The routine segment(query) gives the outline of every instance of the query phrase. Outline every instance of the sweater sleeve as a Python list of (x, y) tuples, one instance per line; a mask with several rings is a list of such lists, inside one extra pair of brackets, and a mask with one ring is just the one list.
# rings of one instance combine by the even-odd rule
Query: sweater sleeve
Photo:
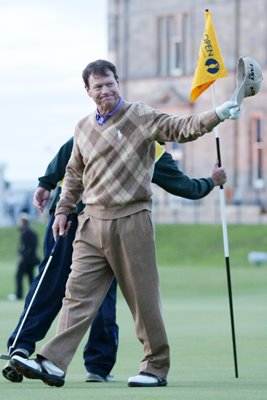
[(171, 115), (167, 114), (143, 104), (143, 110), (141, 105), (140, 111), (142, 116), (146, 119), (144, 126), (146, 131), (152, 140), (163, 141), (170, 141), (183, 143), (195, 140), (207, 133), (212, 131), (214, 127), (218, 125), (221, 122), (214, 110), (203, 112), (198, 114), (194, 114), (183, 117), (176, 115)]
[(51, 161), (47, 167), (45, 175), (38, 178), (39, 182), (38, 186), (50, 191), (54, 189), (59, 181), (63, 179), (65, 172), (66, 166), (70, 157), (72, 151), (73, 143), (73, 138), (70, 138), (60, 149), (56, 155)]
[[(59, 214), (63, 214), (67, 215), (75, 210), (77, 204), (81, 199), (82, 194), (84, 189), (83, 182), (83, 175), (84, 165), (82, 156), (78, 145), (76, 136), (74, 136), (73, 142), (73, 146), (70, 159), (67, 164), (64, 177), (64, 181), (62, 187), (61, 195), (56, 207), (55, 215)], [(79, 129), (77, 126), (76, 131)]]
[(214, 187), (212, 179), (210, 178), (192, 179), (183, 173), (178, 167), (175, 161), (169, 153), (165, 152), (159, 159), (155, 164), (154, 174), (153, 175), (152, 182), (156, 184), (165, 190), (173, 195), (189, 199), (194, 200), (202, 198), (209, 194)]

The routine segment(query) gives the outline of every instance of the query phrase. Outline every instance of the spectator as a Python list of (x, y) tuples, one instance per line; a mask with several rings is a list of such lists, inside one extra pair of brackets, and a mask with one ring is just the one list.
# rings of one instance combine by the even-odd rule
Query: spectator
[[(23, 278), (26, 276), (28, 279), (29, 285), (30, 287), (32, 283), (34, 278), (34, 267), (39, 264), (40, 260), (39, 260), (37, 255), (38, 243), (38, 237), (35, 231), (30, 227), (29, 216), (27, 213), (21, 213), (18, 224), (20, 232), (20, 236), (18, 252), (19, 260), (15, 278), (16, 286), (16, 293), (13, 297), (14, 301), (16, 299), (21, 300), (23, 297)], [(12, 300), (12, 295), (8, 297)]]

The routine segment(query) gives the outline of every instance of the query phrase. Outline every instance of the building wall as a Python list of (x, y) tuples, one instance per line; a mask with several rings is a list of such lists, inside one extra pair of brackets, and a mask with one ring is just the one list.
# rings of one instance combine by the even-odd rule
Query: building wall
[[(227, 121), (219, 126), (219, 130), (222, 162), (227, 171), (228, 181), (225, 187), (228, 203), (261, 203), (266, 201), (267, 169), (266, 119), (267, 103), (266, 85), (267, 63), (267, 2), (263, 0), (219, 0), (213, 1), (191, 0), (184, 1), (174, 0), (109, 0), (109, 23), (108, 27), (109, 39), (109, 57), (117, 66), (120, 78), (123, 96), (131, 101), (140, 100), (171, 114), (185, 115), (206, 110), (212, 108), (211, 89), (207, 90), (192, 104), (189, 99), (192, 82), (205, 23), (205, 8), (211, 11), (217, 37), (228, 73), (228, 77), (218, 80), (214, 86), (217, 106), (232, 97), (236, 84), (236, 65), (240, 56), (249, 56), (255, 59), (262, 67), (264, 78), (260, 92), (254, 97), (245, 99), (242, 108), (242, 117), (237, 121)], [(193, 177), (207, 176), (216, 158), (215, 136), (211, 133), (196, 141), (189, 144), (180, 145), (174, 154), (178, 159), (180, 167), (189, 175)], [(178, 66), (173, 63), (173, 44), (176, 40), (180, 56)], [(257, 123), (258, 118), (261, 122)]]
[[(116, 51), (116, 62), (122, 73), (126, 72), (122, 68), (125, 64), (124, 53), (128, 42), (129, 68), (128, 74), (130, 78), (145, 76), (150, 77), (156, 74), (157, 32), (157, 18), (175, 15), (179, 18), (183, 17), (187, 19), (186, 25), (186, 35), (184, 39), (190, 48), (187, 55), (191, 57), (191, 67), (189, 72), (193, 73), (204, 26), (204, 16), (206, 7), (211, 11), (216, 31), (227, 68), (234, 69), (236, 64), (236, 56), (252, 55), (262, 65), (266, 65), (267, 50), (266, 43), (266, 32), (267, 2), (263, 0), (216, 0), (212, 1), (192, 0), (148, 0), (144, 1), (136, 0), (109, 0), (109, 23), (110, 51)], [(117, 42), (114, 41), (114, 32), (116, 32)]]

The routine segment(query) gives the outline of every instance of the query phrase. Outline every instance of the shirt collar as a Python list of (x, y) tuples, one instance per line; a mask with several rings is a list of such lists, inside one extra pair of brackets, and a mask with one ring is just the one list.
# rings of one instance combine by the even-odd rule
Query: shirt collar
[(103, 125), (120, 107), (122, 105), (123, 101), (121, 97), (119, 97), (119, 101), (115, 108), (109, 113), (103, 116), (100, 114), (98, 108), (96, 111), (96, 121), (97, 121), (99, 125)]

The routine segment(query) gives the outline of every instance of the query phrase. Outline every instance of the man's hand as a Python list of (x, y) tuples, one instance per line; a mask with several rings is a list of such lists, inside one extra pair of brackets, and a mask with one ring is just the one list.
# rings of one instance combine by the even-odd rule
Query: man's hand
[(223, 186), (227, 179), (226, 173), (224, 168), (222, 167), (218, 167), (218, 161), (217, 161), (214, 166), (212, 170), (211, 177), (214, 183), (214, 186)]
[(38, 211), (43, 212), (44, 209), (46, 204), (49, 199), (50, 195), (50, 191), (40, 187), (38, 187), (35, 192), (33, 196), (33, 204)]
[(215, 111), (220, 120), (223, 121), (226, 119), (236, 119), (240, 116), (241, 110), (237, 103), (232, 101), (227, 101), (220, 106), (215, 109)]
[(59, 214), (57, 215), (56, 216), (54, 222), (52, 226), (53, 234), (55, 240), (56, 240), (58, 236), (66, 236), (69, 230), (71, 225), (71, 221), (67, 222), (67, 216), (63, 214)]

